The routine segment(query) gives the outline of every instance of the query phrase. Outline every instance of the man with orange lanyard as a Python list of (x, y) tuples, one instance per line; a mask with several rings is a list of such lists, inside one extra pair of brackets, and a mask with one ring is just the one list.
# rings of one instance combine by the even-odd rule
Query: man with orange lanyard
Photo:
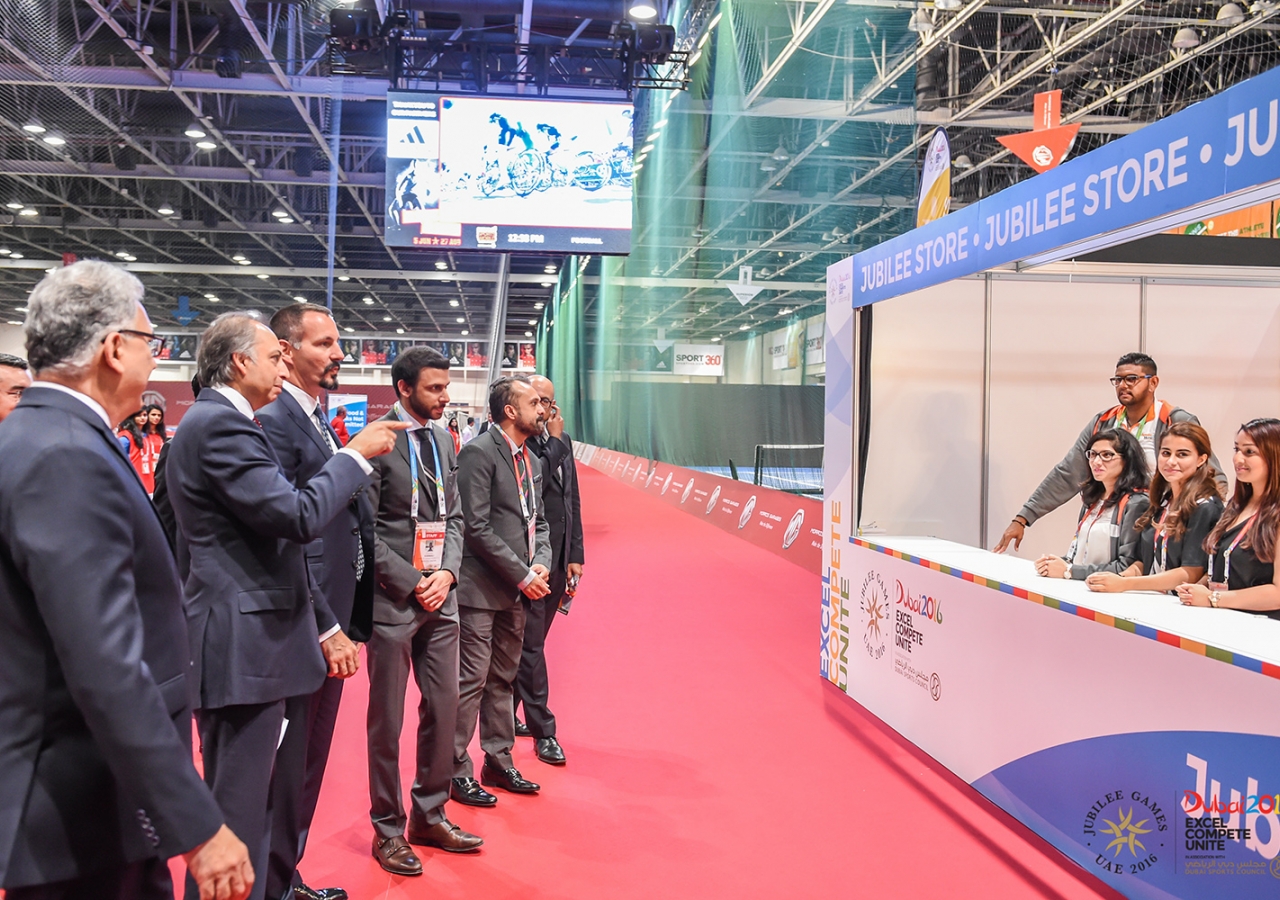
[[(1157, 451), (1162, 437), (1169, 425), (1186, 421), (1201, 424), (1193, 414), (1154, 397), (1159, 383), (1156, 361), (1144, 353), (1132, 352), (1122, 356), (1117, 362), (1114, 376), (1110, 380), (1115, 388), (1119, 405), (1098, 414), (1085, 427), (1068, 453), (1047, 475), (1005, 530), (995, 549), (997, 553), (1003, 552), (1012, 543), (1015, 550), (1019, 548), (1027, 527), (1075, 497), (1090, 474), (1085, 452), (1093, 435), (1103, 428), (1125, 429), (1137, 439), (1146, 456), (1149, 470), (1154, 471)], [(1211, 456), (1209, 461), (1216, 471), (1216, 478), (1225, 494), (1226, 480), (1217, 459)]]

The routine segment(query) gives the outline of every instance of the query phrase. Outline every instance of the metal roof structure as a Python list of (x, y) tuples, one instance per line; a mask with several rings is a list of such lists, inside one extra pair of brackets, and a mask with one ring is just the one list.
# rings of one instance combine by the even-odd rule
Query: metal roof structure
[[(952, 137), (954, 203), (972, 202), (1032, 173), (994, 140), (998, 134), (1030, 129), (1033, 93), (1060, 87), (1064, 122), (1083, 122), (1077, 154), (1280, 63), (1280, 5), (1140, 0), (932, 0), (676, 0), (660, 4), (690, 59), (689, 91), (636, 89), (638, 159), (636, 229), (624, 287), (645, 299), (620, 304), (616, 323), (634, 337), (720, 338), (815, 307), (827, 264), (913, 226), (917, 162), (936, 126)], [(336, 0), (0, 0), (0, 205), (0, 314), (14, 322), (33, 283), (64, 254), (123, 260), (146, 281), (152, 309), (163, 319), (184, 294), (207, 318), (229, 307), (273, 309), (299, 298), (326, 301), (331, 171), (337, 174), (334, 306), (340, 325), (363, 333), (486, 333), (499, 269), (496, 254), (390, 249), (383, 240), (384, 101), (390, 78), (331, 50), (328, 14), (354, 5)], [(514, 55), (523, 0), (356, 0), (384, 21), (399, 10), (436, 40), (486, 43)], [(624, 0), (532, 0), (528, 42), (589, 72), (589, 53), (614, 46), (626, 21)], [(520, 253), (511, 259), (508, 333), (518, 334), (541, 316), (563, 258)], [(753, 265), (758, 284), (780, 283), (743, 307), (719, 285)], [(404, 87), (434, 87), (428, 58)], [(587, 81), (579, 92), (617, 95), (617, 86)]]

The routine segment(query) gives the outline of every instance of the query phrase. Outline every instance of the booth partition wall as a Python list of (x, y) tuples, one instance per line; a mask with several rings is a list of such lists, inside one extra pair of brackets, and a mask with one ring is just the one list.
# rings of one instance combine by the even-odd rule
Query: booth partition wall
[[(1229, 468), (1233, 437), (1241, 422), (1280, 410), (1280, 273), (1274, 270), (1108, 264), (1063, 263), (1027, 272), (997, 272), (950, 282), (876, 305), (870, 380), (874, 424), (870, 436), (862, 518), (863, 533), (932, 535), (972, 546), (993, 547), (1011, 518), (1094, 415), (1117, 404), (1108, 380), (1120, 355), (1140, 349), (1154, 357), (1160, 369), (1157, 397), (1195, 413), (1208, 431), (1219, 460)], [(1072, 540), (1078, 509), (1069, 503), (1029, 528), (1018, 555), (1063, 554)]]

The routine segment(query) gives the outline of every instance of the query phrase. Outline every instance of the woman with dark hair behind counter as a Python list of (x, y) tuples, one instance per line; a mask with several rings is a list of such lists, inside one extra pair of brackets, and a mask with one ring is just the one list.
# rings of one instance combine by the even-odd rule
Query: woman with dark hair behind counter
[(1173, 592), (1180, 584), (1198, 581), (1205, 573), (1207, 554), (1203, 547), (1204, 541), (1221, 516), (1223, 504), (1215, 468), (1209, 461), (1212, 457), (1209, 435), (1201, 426), (1192, 422), (1179, 422), (1171, 425), (1163, 435), (1157, 454), (1157, 470), (1153, 475), (1149, 490), (1150, 506), (1137, 521), (1140, 560), (1121, 573), (1097, 572), (1085, 578), (1090, 590), (1100, 592), (1147, 591)]
[(1274, 567), (1277, 536), (1280, 525), (1280, 419), (1258, 418), (1243, 424), (1236, 436), (1233, 460), (1236, 477), (1234, 492), (1219, 521), (1206, 540), (1205, 547), (1208, 554), (1207, 583), (1183, 583), (1176, 590), (1183, 605), (1233, 609), (1280, 619), (1280, 587)]
[(1036, 573), (1045, 577), (1081, 580), (1096, 572), (1118, 573), (1129, 568), (1138, 558), (1137, 548), (1139, 533), (1134, 526), (1149, 506), (1146, 491), (1148, 480), (1146, 457), (1138, 441), (1125, 430), (1102, 429), (1091, 438), (1085, 453), (1091, 472), (1091, 478), (1081, 486), (1082, 507), (1075, 536), (1065, 558), (1051, 555), (1042, 556), (1035, 561)]

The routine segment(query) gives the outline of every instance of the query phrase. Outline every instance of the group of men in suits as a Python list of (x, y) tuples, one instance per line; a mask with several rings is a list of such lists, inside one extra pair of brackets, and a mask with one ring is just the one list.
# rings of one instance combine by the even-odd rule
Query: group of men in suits
[[(268, 326), (247, 313), (221, 315), (204, 334), (197, 359), (199, 395), (168, 447), (159, 516), (110, 429), (137, 406), (160, 347), (142, 305), (143, 286), (131, 275), (106, 263), (82, 262), (52, 271), (31, 294), (25, 334), (35, 381), (0, 431), (0, 883), (10, 900), (173, 896), (166, 859), (182, 853), (188, 866), (187, 899), (346, 898), (341, 888), (311, 889), (298, 874), (327, 761), (344, 680), (357, 672), (365, 642), (370, 682), (368, 733), (373, 854), (388, 871), (412, 875), (423, 870), (412, 843), (468, 853), (483, 843), (448, 821), (446, 800), (490, 806), (498, 800), (475, 781), (467, 748), (478, 723), (485, 756), (480, 782), (518, 794), (538, 791), (512, 764), (515, 696), (523, 701), (540, 760), (564, 764), (546, 702), (545, 635), (556, 608), (569, 599), (581, 574), (582, 540), (572, 456), (550, 385), (505, 377), (490, 389), (491, 428), (457, 454), (438, 422), (448, 402), (448, 360), (426, 347), (400, 354), (392, 373), (399, 400), (387, 418), (371, 423), (342, 446), (320, 403), (321, 391), (335, 389), (342, 353), (330, 311), (304, 303), (281, 309)], [(397, 753), (409, 670), (420, 688), (417, 757), (408, 813), (402, 802)], [(195, 771), (190, 743), (193, 708), (201, 742), (203, 780)]]

